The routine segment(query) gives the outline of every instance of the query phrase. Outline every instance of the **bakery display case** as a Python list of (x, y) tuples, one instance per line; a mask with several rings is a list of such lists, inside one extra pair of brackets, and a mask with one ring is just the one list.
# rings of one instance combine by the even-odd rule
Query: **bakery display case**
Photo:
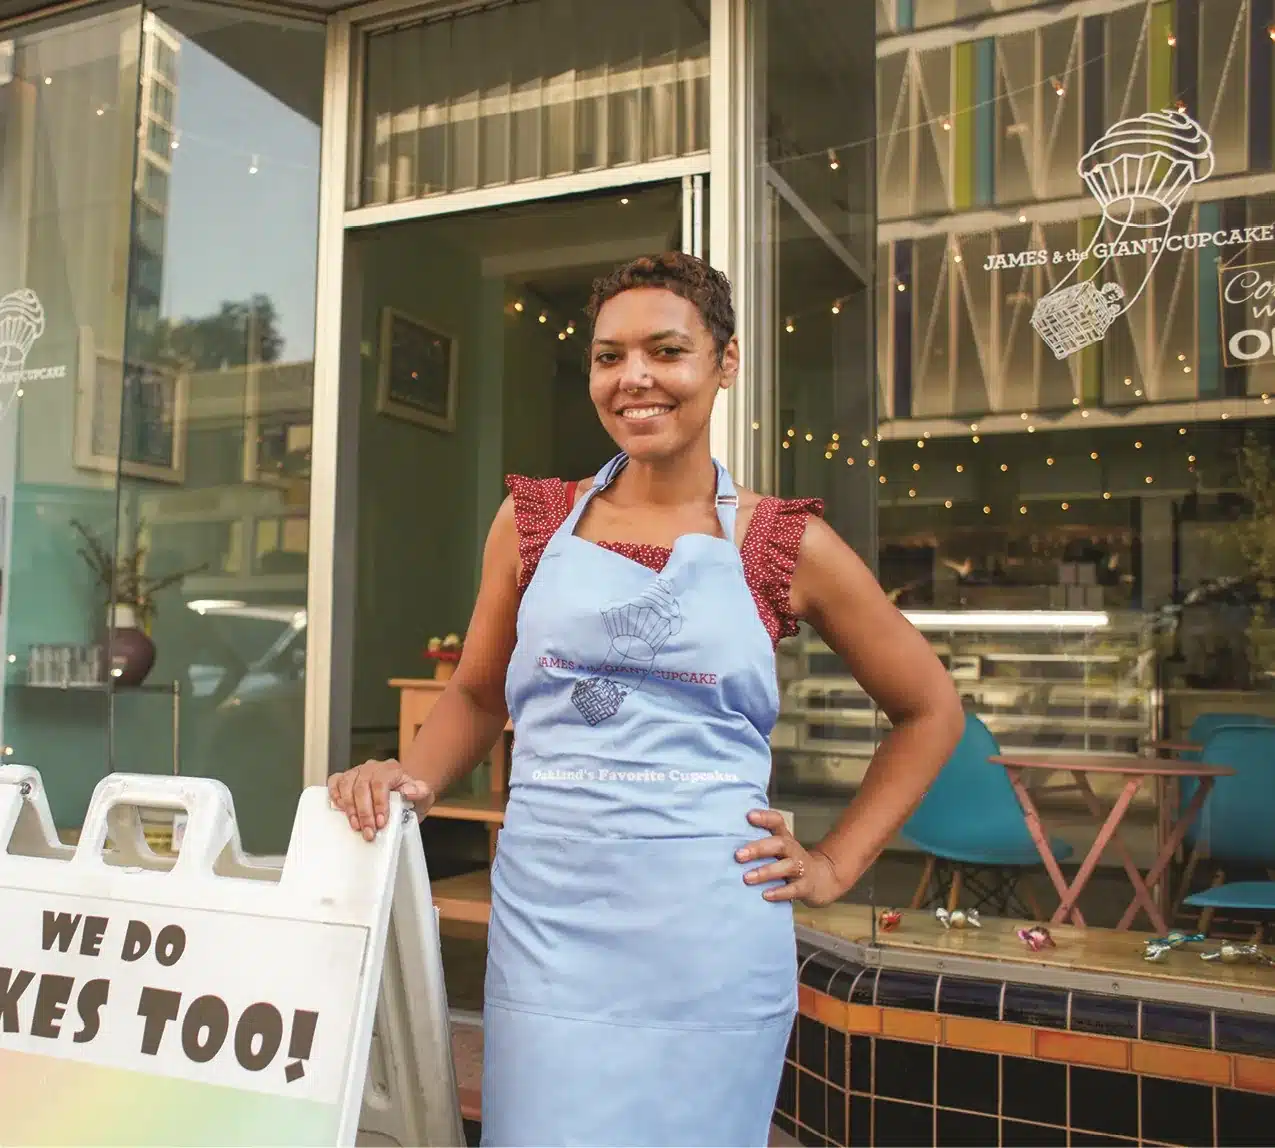
[[(1073, 610), (973, 611), (914, 610), (904, 614), (927, 637), (952, 676), (967, 708), (980, 716), (1005, 751), (1101, 755), (1139, 752), (1139, 747), (1158, 736), (1155, 656), (1150, 623), (1144, 614)], [(787, 793), (855, 789), (888, 723), (838, 657), (804, 625), (800, 634), (781, 643), (778, 661), (782, 709), (772, 738), (777, 788)]]

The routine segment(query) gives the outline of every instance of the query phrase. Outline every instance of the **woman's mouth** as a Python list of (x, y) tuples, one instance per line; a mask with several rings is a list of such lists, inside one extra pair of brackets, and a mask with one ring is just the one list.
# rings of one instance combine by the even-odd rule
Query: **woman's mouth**
[(645, 421), (667, 413), (673, 408), (667, 405), (650, 405), (639, 407), (630, 407), (622, 409), (619, 413), (621, 418), (630, 421)]

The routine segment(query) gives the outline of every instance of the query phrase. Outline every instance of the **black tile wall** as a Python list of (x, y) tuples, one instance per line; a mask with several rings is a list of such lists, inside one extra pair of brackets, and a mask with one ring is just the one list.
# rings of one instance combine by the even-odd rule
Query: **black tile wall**
[(1141, 1080), (1142, 1107), (1142, 1139), (1183, 1146), (1187, 1148), (1205, 1148), (1216, 1143), (1230, 1143), (1214, 1139), (1214, 1089), (1200, 1085), (1148, 1077)]
[(936, 1113), (936, 1145), (967, 1146), (971, 1148), (985, 1148), (998, 1142), (998, 1122), (994, 1117), (940, 1109)]
[(944, 976), (939, 987), (939, 1011), (946, 1014), (993, 1020), (1000, 1020), (1002, 983)]
[(853, 1092), (868, 1093), (872, 1092), (872, 1060), (874, 1039), (864, 1036), (851, 1036), (849, 1048), (849, 1087)]
[(1016, 1119), (1059, 1125), (1066, 1125), (1068, 1085), (1066, 1065), (1009, 1056), (1002, 1058), (1002, 1115)]
[(875, 1099), (873, 1103), (873, 1144), (879, 1148), (916, 1148), (920, 1145), (936, 1144), (934, 1134), (934, 1119), (935, 1111), (932, 1107), (902, 1103), (895, 1101)]
[(1005, 1021), (1039, 1027), (1065, 1029), (1067, 1025), (1068, 1005), (1068, 995), (1066, 991), (1044, 987), (1013, 984), (1006, 984), (1004, 993), (1002, 1017)]
[(1138, 1134), (1138, 1078), (1131, 1074), (1071, 1066), (1070, 1071), (1069, 1098), (1070, 1104), (1070, 1122), (1073, 1129), (1124, 1137), (1136, 1138)]
[(795, 1063), (786, 1060), (784, 1067), (777, 1096), (776, 1110), (795, 1117), (797, 1112), (796, 1101), (797, 1097), (796, 1088), (796, 1079), (797, 1069)]
[(934, 1083), (935, 1049), (933, 1045), (876, 1039), (874, 1054), (874, 1072), (875, 1095), (895, 1099), (906, 1100), (932, 1105), (934, 1101)]
[(1261, 1017), (1218, 1010), (1215, 1014), (1215, 1047), (1220, 1051), (1272, 1057), (1275, 1047), (1275, 1018)]
[(826, 1106), (829, 1089), (827, 1083), (820, 1078), (799, 1069), (797, 1076), (797, 1105), (796, 1118), (799, 1123), (820, 1134), (824, 1133), (827, 1125)]
[(1011, 1120), (1001, 1121), (1002, 1135), (1000, 1143), (1006, 1148), (1053, 1148), (1053, 1146), (1065, 1147), (1067, 1143), (1067, 1134), (1064, 1128)]
[(851, 1095), (849, 1099), (849, 1137), (846, 1145), (870, 1145), (872, 1141), (872, 1102), (868, 1097)]
[(797, 1020), (797, 1063), (807, 1071), (827, 1078), (827, 1026), (812, 1018), (800, 1015)]
[(881, 970), (877, 976), (876, 1004), (880, 1006), (931, 1012), (935, 1011), (938, 983), (938, 976), (900, 970)]
[(1053, 1148), (1054, 1144), (1061, 1148), (1065, 1148), (1067, 1141), (1067, 1130), (1060, 1128), (1053, 1128), (1045, 1124), (1030, 1124), (1023, 1120), (1001, 1120), (1001, 1143), (1007, 1148)]
[(1212, 1010), (1186, 1006), (1144, 1002), (1142, 1006), (1142, 1039), (1205, 1048), (1212, 1048)]
[[(832, 1031), (805, 1016), (795, 1024), (788, 1054), (805, 1072), (786, 1064), (779, 1092), (775, 1124), (807, 1145), (1023, 1145), (1147, 1144), (1244, 1146), (1272, 1143), (1275, 1132), (1275, 1097), (1129, 1074)], [(851, 1002), (1062, 1029), (1275, 1058), (1275, 1019), (1068, 990), (887, 969), (879, 971), (812, 950), (802, 952), (801, 983)]]
[(830, 1143), (837, 1145), (846, 1145), (848, 1096), (844, 1091), (829, 1088), (827, 1103), (827, 1117), (826, 1134)]
[(1217, 1089), (1217, 1138), (1215, 1143), (1230, 1148), (1246, 1148), (1250, 1146), (1269, 1145), (1275, 1141), (1275, 1096), (1260, 1095), (1225, 1089)]
[(966, 1110), (993, 1115), (999, 1112), (1000, 1072), (1000, 1057), (986, 1053), (943, 1048), (939, 1048), (937, 1062), (937, 1102), (940, 1107)]
[(850, 999), (852, 1003), (865, 1004), (873, 1004), (876, 998), (877, 984), (879, 970), (869, 969), (862, 971), (855, 981)]
[(799, 982), (821, 992), (827, 992), (834, 974), (844, 967), (844, 962), (833, 956), (816, 950), (805, 957), (800, 967)]
[(1138, 1035), (1138, 1001), (1134, 999), (1071, 992), (1070, 1026), (1073, 1031), (1091, 1033), (1114, 1037), (1136, 1039)]

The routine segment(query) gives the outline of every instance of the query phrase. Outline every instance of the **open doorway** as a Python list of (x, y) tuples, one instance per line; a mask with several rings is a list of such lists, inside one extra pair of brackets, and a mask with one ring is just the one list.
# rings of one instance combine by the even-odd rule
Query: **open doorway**
[[(579, 479), (596, 472), (614, 450), (590, 402), (587, 385), (589, 328), (585, 310), (594, 279), (635, 256), (671, 249), (695, 250), (703, 231), (692, 208), (703, 202), (698, 178), (454, 215), (436, 216), (350, 234), (348, 258), (358, 270), (359, 298), (344, 300), (360, 316), (357, 563), (351, 717), (353, 758), (395, 755), (412, 731), (399, 729), (403, 697), (428, 705), (440, 690), (433, 683), (436, 665), (425, 653), (429, 640), (464, 634), (477, 590), (484, 540), (511, 473)], [(488, 865), (503, 812), (503, 780), (499, 748), (496, 766), (487, 763), (443, 798), (422, 829), (443, 923), (449, 997), (460, 1008), (479, 1007), (489, 903)]]

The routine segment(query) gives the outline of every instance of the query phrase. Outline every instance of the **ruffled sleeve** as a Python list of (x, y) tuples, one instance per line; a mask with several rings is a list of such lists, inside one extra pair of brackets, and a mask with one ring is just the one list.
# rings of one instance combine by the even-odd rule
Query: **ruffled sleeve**
[(515, 521), (519, 539), (520, 572), (517, 590), (521, 593), (530, 582), (548, 541), (569, 513), (567, 486), (561, 479), (535, 479), (517, 475), (508, 475), (504, 481), (513, 501)]
[(821, 499), (784, 499), (764, 496), (758, 503), (741, 549), (741, 558), (762, 619), (774, 643), (798, 633), (799, 621), (792, 612), (790, 590), (800, 547), (808, 519), (812, 516), (823, 517), (824, 505)]

